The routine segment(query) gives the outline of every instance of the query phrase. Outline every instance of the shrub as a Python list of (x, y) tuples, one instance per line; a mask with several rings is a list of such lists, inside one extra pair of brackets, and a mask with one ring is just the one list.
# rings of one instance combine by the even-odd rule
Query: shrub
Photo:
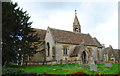
[(24, 72), (24, 71), (13, 68), (4, 68), (2, 71), (2, 76), (37, 76), (37, 74), (36, 73), (32, 73)]

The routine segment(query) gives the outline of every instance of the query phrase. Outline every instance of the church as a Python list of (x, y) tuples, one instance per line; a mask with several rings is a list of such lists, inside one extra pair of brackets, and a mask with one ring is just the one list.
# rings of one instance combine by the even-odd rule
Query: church
[[(75, 15), (73, 25), (73, 31), (69, 31), (48, 27), (47, 30), (39, 29), (34, 28), (34, 29), (40, 38), (39, 42), (36, 42), (38, 48), (35, 53), (34, 56), (30, 57), (29, 56), (29, 61), (32, 62), (42, 62), (46, 61), (47, 62), (54, 61), (54, 60), (58, 62), (61, 60), (65, 61), (67, 60), (71, 61), (71, 62), (75, 60), (79, 60), (80, 64), (90, 64), (92, 60), (97, 62), (97, 61), (101, 62), (103, 61), (107, 61), (111, 60), (112, 61), (116, 61), (115, 54), (112, 52), (114, 52), (114, 48), (113, 50), (112, 46), (108, 47), (109, 49), (105, 48), (97, 39), (97, 38), (91, 36), (89, 33), (87, 34), (81, 32), (81, 25), (78, 19), (77, 14), (75, 9)], [(110, 50), (110, 53), (108, 55), (109, 52), (105, 52)]]

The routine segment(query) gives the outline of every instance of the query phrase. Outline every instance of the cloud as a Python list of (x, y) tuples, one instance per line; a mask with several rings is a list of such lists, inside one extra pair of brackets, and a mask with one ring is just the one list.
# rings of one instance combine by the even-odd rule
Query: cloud
[[(112, 2), (108, 1), (104, 2), (94, 2), (94, 0), (93, 1), (93, 2), (82, 1), (80, 2), (74, 2), (62, 3), (62, 7), (59, 6), (61, 5), (59, 2), (57, 6), (52, 6), (52, 4), (54, 2), (47, 2), (43, 4), (40, 2), (37, 3), (35, 0), (32, 4), (32, 2), (18, 2), (18, 6), (19, 4), (21, 8), (22, 6), (24, 10), (27, 10), (31, 17), (30, 21), (33, 21), (32, 27), (34, 28), (47, 29), (48, 26), (59, 29), (72, 31), (73, 22), (75, 14), (74, 13), (75, 8), (77, 10), (77, 14), (79, 21), (81, 25), (82, 31), (84, 33), (89, 33), (93, 36), (97, 38), (101, 43), (103, 43), (108, 46), (109, 45), (111, 44), (114, 48), (117, 48), (118, 40), (117, 27), (118, 23), (117, 9), (117, 1)], [(50, 5), (50, 9), (49, 10), (49, 5)], [(50, 3), (52, 3), (51, 4), (47, 4)], [(46, 5), (48, 6), (45, 6)]]
[(104, 23), (98, 24), (98, 25), (96, 29), (98, 29), (102, 31), (108, 31), (113, 29), (118, 28), (118, 12), (114, 12), (112, 17), (109, 19), (108, 17), (108, 21)]
[(97, 25), (97, 27), (92, 30), (94, 31), (91, 31), (91, 34), (95, 36), (97, 36), (97, 37), (101, 43), (103, 43), (107, 46), (111, 45), (115, 48), (118, 48), (118, 13), (116, 10), (110, 18), (107, 18), (109, 19), (105, 22)]
[[(33, 27), (46, 29), (49, 25), (50, 27), (54, 28), (66, 30), (72, 30), (72, 26), (74, 17), (74, 14), (70, 12), (60, 11), (56, 11), (56, 14), (50, 15), (49, 14), (49, 18), (44, 20), (41, 19), (43, 18), (39, 18), (39, 21), (35, 22), (33, 25)], [(37, 25), (37, 26), (36, 27), (36, 25)], [(45, 27), (44, 28), (44, 26), (45, 26)]]
[(116, 2), (114, 1), (118, 2), (120, 0), (13, 0), (13, 1), (26, 2)]

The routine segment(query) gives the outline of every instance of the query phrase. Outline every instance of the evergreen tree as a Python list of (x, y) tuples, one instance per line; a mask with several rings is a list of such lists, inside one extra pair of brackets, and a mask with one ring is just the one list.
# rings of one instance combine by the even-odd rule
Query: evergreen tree
[(31, 27), (32, 22), (29, 22), (30, 16), (29, 18), (29, 14), (27, 14), (27, 11), (23, 12), (23, 10), (19, 8), (17, 3), (12, 4), (14, 3), (11, 2), (3, 2), (2, 5), (2, 65), (9, 64), (7, 63), (18, 61), (22, 61), (20, 60), (26, 56), (28, 57), (28, 56), (32, 55), (37, 48), (32, 44), (35, 42), (39, 40), (39, 38), (38, 38), (36, 33), (36, 35), (34, 34), (33, 36), (33, 32), (35, 32)]

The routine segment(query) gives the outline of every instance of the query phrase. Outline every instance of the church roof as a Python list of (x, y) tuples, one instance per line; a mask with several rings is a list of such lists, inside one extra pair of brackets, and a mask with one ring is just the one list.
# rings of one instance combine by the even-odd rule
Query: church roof
[[(103, 54), (107, 54), (108, 52), (109, 56), (110, 57), (115, 57), (115, 52), (111, 45), (110, 46), (105, 48), (103, 52)], [(113, 55), (114, 56), (111, 55), (112, 53)]]
[(62, 43), (66, 43), (77, 44), (81, 44), (81, 43), (83, 40), (85, 45), (90, 45), (97, 46), (97, 45), (93, 39), (90, 34), (86, 34), (80, 33), (82, 34), (78, 33), (77, 33), (69, 31), (62, 30), (51, 28), (49, 28), (54, 40), (57, 42)]
[(33, 30), (35, 30), (34, 34), (37, 34), (38, 37), (40, 37), (40, 41), (45, 41), (46, 31), (47, 30), (33, 28)]
[(106, 47), (106, 49), (105, 47), (103, 52), (104, 54), (107, 53), (110, 49), (110, 47)]
[(114, 50), (110, 44), (109, 47), (104, 48), (104, 52), (111, 51), (109, 50)]
[(96, 43), (98, 47), (102, 47), (102, 46), (98, 40), (94, 37), (93, 39), (95, 43)]

